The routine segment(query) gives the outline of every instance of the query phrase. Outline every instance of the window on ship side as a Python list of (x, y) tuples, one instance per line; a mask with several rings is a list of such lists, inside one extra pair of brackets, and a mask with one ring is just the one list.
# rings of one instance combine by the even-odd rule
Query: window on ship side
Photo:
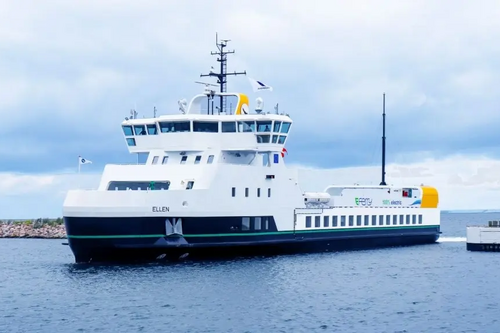
[(341, 218), (341, 226), (344, 227), (346, 226), (346, 216), (342, 215)]
[(384, 225), (384, 215), (379, 215), (379, 224), (380, 226)]
[(368, 226), (369, 224), (369, 215), (364, 215), (364, 226)]
[(376, 215), (372, 215), (372, 220), (371, 224), (372, 226), (376, 226), (377, 222), (376, 221), (376, 217), (377, 219)]
[(416, 224), (416, 216), (414, 213), (412, 216), (412, 224)]
[(391, 224), (396, 225), (397, 225), (397, 215), (393, 215), (393, 223)]
[(418, 224), (422, 224), (423, 221), (422, 216), (420, 213), (418, 216)]
[(349, 226), (354, 226), (354, 217), (353, 215), (349, 215)]
[(312, 220), (311, 216), (306, 216), (305, 221), (305, 227), (307, 228), (311, 228), (312, 226)]
[(321, 216), (315, 216), (315, 228), (317, 228), (321, 227)]
[(338, 216), (332, 216), (332, 227), (337, 227), (338, 225)]
[(390, 215), (386, 215), (386, 225), (390, 225), (391, 223), (391, 216)]
[(324, 220), (323, 227), (327, 227), (325, 228), (329, 227), (329, 216), (324, 216)]
[(404, 215), (399, 215), (399, 224), (402, 225), (404, 224)]

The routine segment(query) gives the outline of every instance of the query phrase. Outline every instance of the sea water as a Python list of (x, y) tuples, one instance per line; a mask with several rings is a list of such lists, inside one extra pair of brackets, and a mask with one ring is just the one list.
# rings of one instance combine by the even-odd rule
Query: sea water
[(410, 247), (230, 260), (165, 264), (97, 266), (75, 265), (70, 249), (59, 240), (0, 239), (0, 332), (433, 332), (499, 332), (500, 253), (467, 252), (465, 245), (466, 224), (486, 224), (489, 219), (500, 219), (500, 213), (477, 214), (442, 214), (442, 237), (437, 244)]

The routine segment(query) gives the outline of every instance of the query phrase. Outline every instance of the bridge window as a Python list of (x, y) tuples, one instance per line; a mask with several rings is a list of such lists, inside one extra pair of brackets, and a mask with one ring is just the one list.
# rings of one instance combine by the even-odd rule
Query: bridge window
[(170, 185), (170, 181), (111, 181), (108, 186), (108, 190), (119, 190), (123, 191), (128, 190), (168, 190)]
[(272, 122), (273, 121), (257, 121), (257, 132), (271, 132)]
[(152, 164), (157, 164), (159, 157), (160, 156), (154, 156), (153, 161), (152, 159)]
[(170, 156), (164, 156), (162, 162), (162, 164), (167, 164), (168, 160), (168, 157)]
[(278, 135), (273, 135), (272, 138), (272, 143), (276, 144), (278, 140)]
[(160, 127), (160, 131), (163, 133), (180, 132), (189, 132), (190, 130), (190, 122), (188, 121), (181, 121), (177, 122), (159, 122)]
[(134, 138), (127, 138), (126, 141), (127, 141), (127, 145), (130, 146), (136, 146), (136, 143)]
[(221, 127), (223, 133), (231, 132), (236, 132), (236, 122), (222, 122), (221, 125), (222, 129)]
[(146, 130), (144, 125), (134, 125), (134, 129), (135, 135), (146, 135)]
[(133, 136), (132, 126), (128, 126), (129, 125), (121, 127), (123, 128), (123, 133), (124, 131), (125, 136)]
[(288, 133), (289, 131), (289, 130), (291, 123), (287, 122), (283, 122), (281, 128), (281, 133)]
[(257, 143), (269, 143), (270, 141), (270, 135), (258, 135), (256, 136), (257, 140)]
[(149, 135), (157, 135), (157, 128), (156, 124), (147, 124), (146, 127), (147, 127), (147, 131)]
[(284, 144), (285, 140), (286, 140), (286, 136), (280, 136), (278, 142), (280, 144)]
[(214, 155), (209, 155), (207, 160), (207, 164), (212, 164), (214, 159)]
[(244, 122), (240, 121), (239, 123), (238, 121), (238, 132), (255, 132), (255, 122), (251, 121), (248, 121)]
[(201, 160), (201, 156), (199, 155), (195, 157), (195, 162), (193, 163), (198, 164), (199, 164)]
[(204, 132), (217, 133), (218, 131), (218, 122), (207, 122), (197, 121), (193, 121), (193, 131), (196, 132)]
[(273, 132), (275, 132), (279, 133), (281, 125), (281, 121), (275, 121), (274, 124)]

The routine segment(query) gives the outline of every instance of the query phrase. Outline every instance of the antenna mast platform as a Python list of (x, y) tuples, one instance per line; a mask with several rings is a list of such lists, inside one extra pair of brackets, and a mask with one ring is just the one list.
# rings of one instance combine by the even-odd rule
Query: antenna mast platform
[[(230, 40), (224, 39), (219, 42), (218, 38), (218, 34), (216, 32), (216, 45), (219, 51), (215, 52), (211, 52), (211, 55), (218, 55), (217, 61), (220, 62), (220, 72), (216, 73), (212, 71), (208, 74), (201, 74), (200, 77), (205, 77), (210, 76), (217, 77), (217, 82), (220, 86), (220, 92), (222, 93), (227, 92), (227, 79), (226, 79), (228, 75), (246, 75), (246, 71), (240, 72), (227, 73), (227, 54), (232, 54), (236, 52), (234, 50), (228, 51), (224, 49), (227, 45)], [(226, 96), (220, 96), (220, 111), (225, 113), (226, 105)]]

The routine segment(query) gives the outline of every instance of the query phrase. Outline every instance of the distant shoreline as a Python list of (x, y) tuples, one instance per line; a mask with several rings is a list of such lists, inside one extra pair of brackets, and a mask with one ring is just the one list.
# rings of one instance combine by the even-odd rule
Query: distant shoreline
[(0, 221), (0, 238), (6, 238), (44, 239), (66, 239), (67, 237), (65, 227), (61, 218), (56, 219), (45, 219), (23, 220), (6, 220)]

